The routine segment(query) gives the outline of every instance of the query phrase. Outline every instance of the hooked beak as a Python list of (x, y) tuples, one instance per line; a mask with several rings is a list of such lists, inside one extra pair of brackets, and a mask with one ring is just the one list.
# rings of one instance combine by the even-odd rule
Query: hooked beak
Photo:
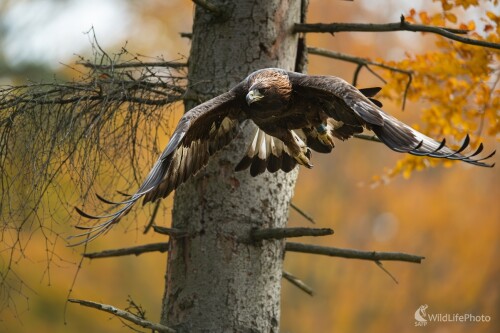
[(246, 96), (246, 101), (249, 106), (253, 103), (263, 98), (264, 96), (257, 90), (259, 89), (252, 89), (254, 90), (250, 90), (248, 94)]

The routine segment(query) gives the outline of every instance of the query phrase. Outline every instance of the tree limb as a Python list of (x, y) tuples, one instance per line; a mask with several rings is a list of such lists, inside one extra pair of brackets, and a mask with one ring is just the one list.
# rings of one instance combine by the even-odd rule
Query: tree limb
[(312, 288), (306, 285), (305, 283), (295, 276), (288, 272), (283, 270), (282, 275), (284, 279), (285, 279), (298, 288), (311, 296), (314, 296), (314, 292)]
[(414, 72), (407, 70), (405, 70), (391, 66), (386, 65), (382, 63), (370, 60), (370, 59), (358, 57), (346, 54), (325, 49), (321, 48), (313, 47), (308, 47), (308, 52), (311, 54), (332, 58), (340, 60), (354, 63), (362, 65), (371, 65), (386, 69), (392, 71), (397, 72), (411, 76)]
[(400, 261), (416, 263), (420, 263), (426, 257), (403, 253), (393, 252), (387, 252), (365, 251), (350, 249), (345, 249), (312, 245), (292, 242), (287, 242), (285, 247), (286, 251), (316, 254), (338, 257), (353, 259), (369, 260), (374, 261)]
[(162, 242), (160, 243), (154, 243), (148, 244), (132, 247), (117, 249), (106, 250), (98, 252), (84, 253), (83, 256), (90, 259), (105, 258), (122, 256), (129, 255), (135, 255), (137, 256), (144, 253), (153, 252), (165, 252), (169, 250), (169, 242)]
[(68, 299), (68, 301), (72, 303), (76, 303), (84, 306), (97, 309), (114, 315), (120, 318), (124, 319), (133, 323), (139, 326), (150, 329), (160, 332), (175, 333), (175, 330), (164, 325), (158, 323), (154, 323), (141, 318), (129, 312), (122, 310), (110, 305), (104, 304), (99, 303), (91, 301), (75, 299)]
[(133, 61), (122, 63), (117, 63), (109, 65), (105, 65), (93, 63), (89, 61), (80, 61), (76, 63), (88, 68), (93, 68), (102, 70), (117, 69), (126, 68), (149, 67), (164, 67), (179, 68), (183, 68), (187, 67), (187, 63), (171, 61), (147, 62), (137, 61)]
[(400, 31), (427, 32), (437, 34), (447, 38), (467, 44), (485, 47), (489, 48), (500, 49), (500, 44), (493, 43), (461, 36), (459, 35), (467, 34), (469, 30), (447, 28), (416, 24), (413, 24), (406, 21), (402, 15), (400, 22), (383, 24), (363, 23), (332, 23), (328, 24), (320, 23), (296, 23), (294, 27), (294, 32), (299, 33), (325, 33), (348, 32), (379, 32)]
[(172, 237), (183, 237), (187, 235), (187, 231), (176, 228), (170, 228), (153, 225), (153, 230), (159, 234), (168, 235)]
[(252, 230), (251, 235), (251, 240), (256, 241), (271, 239), (280, 239), (293, 237), (314, 236), (321, 236), (330, 235), (334, 233), (333, 229), (325, 228), (278, 228), (256, 229)]

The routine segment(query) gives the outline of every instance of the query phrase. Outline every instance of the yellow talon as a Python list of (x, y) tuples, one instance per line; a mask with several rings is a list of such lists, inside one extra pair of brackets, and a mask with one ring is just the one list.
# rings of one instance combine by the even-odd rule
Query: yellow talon
[(326, 131), (322, 133), (320, 133), (318, 134), (318, 138), (324, 145), (329, 146), (333, 148), (335, 147), (335, 143), (334, 142), (333, 137), (330, 132), (331, 131)]
[(310, 160), (308, 156), (306, 155), (307, 153), (310, 157), (310, 152), (308, 149), (306, 153), (305, 154), (302, 150), (298, 155), (294, 156), (295, 160), (300, 164), (308, 168), (312, 168), (313, 166), (310, 162)]

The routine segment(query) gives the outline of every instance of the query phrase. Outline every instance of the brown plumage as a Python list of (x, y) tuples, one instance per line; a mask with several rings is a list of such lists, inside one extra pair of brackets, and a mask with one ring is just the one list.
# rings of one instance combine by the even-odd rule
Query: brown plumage
[(119, 209), (108, 215), (94, 216), (75, 208), (79, 214), (90, 219), (106, 219), (103, 223), (88, 227), (76, 226), (86, 232), (72, 237), (87, 237), (73, 246), (91, 240), (106, 231), (123, 217), (141, 197), (145, 203), (166, 197), (181, 184), (207, 164), (209, 157), (226, 145), (238, 134), (240, 122), (249, 119), (257, 125), (257, 129), (246, 153), (236, 167), (237, 171), (249, 168), (253, 177), (266, 171), (275, 172), (279, 170), (289, 173), (298, 163), (310, 168), (311, 149), (321, 153), (329, 153), (334, 146), (334, 138), (345, 140), (366, 129), (373, 131), (382, 142), (394, 151), (416, 155), (457, 160), (483, 167), (491, 167), (495, 164), (487, 164), (482, 161), (489, 158), (496, 152), (480, 159), (474, 158), (483, 150), (482, 145), (474, 152), (468, 156), (460, 154), (469, 146), (468, 136), (459, 151), (453, 151), (445, 145), (445, 141), (439, 142), (424, 135), (382, 111), (380, 102), (371, 98), (381, 89), (371, 88), (359, 90), (340, 78), (331, 76), (311, 76), (272, 68), (255, 71), (229, 91), (218, 96), (188, 111), (180, 120), (167, 146), (135, 194), (123, 202), (111, 202), (99, 197), (102, 201), (117, 205)]

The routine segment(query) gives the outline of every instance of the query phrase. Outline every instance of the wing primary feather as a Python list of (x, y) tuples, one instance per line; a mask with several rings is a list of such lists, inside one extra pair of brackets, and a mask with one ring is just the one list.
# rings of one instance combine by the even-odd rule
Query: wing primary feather
[(105, 218), (102, 216), (96, 216), (85, 213), (84, 211), (79, 208), (75, 206), (74, 208), (79, 215), (86, 218), (91, 219), (96, 219)]
[(484, 148), (483, 143), (480, 143), (478, 147), (475, 152), (468, 156), (466, 157), (470, 158), (476, 156), (482, 152)]

